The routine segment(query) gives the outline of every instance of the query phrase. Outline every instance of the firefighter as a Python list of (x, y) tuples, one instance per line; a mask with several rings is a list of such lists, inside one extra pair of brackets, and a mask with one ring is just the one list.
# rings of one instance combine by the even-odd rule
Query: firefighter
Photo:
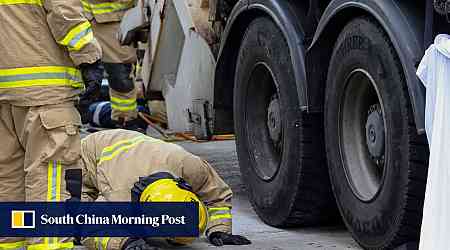
[[(82, 140), (83, 190), (82, 196), (84, 201), (169, 201), (186, 201), (185, 196), (200, 201), (200, 232), (204, 229), (208, 220), (205, 232), (211, 244), (218, 246), (227, 244), (238, 245), (250, 244), (249, 240), (242, 236), (231, 234), (232, 224), (231, 205), (232, 191), (207, 162), (189, 153), (177, 145), (164, 142), (144, 135), (134, 131), (117, 129), (93, 133)], [(107, 249), (111, 250), (122, 249), (145, 249), (150, 246), (143, 239), (115, 238), (88, 238), (83, 240), (83, 244), (90, 249)], [(192, 239), (171, 239), (176, 243), (189, 244)]]
[[(80, 116), (75, 107), (76, 102), (85, 85), (89, 90), (94, 85), (100, 83), (98, 78), (99, 66), (98, 61), (101, 57), (101, 47), (94, 38), (90, 24), (82, 13), (82, 7), (78, 0), (1, 0), (0, 5), (0, 22), (2, 26), (0, 34), (1, 55), (0, 60), (0, 134), (3, 144), (0, 148), (0, 201), (5, 202), (43, 201), (56, 202), (75, 198), (81, 194), (81, 169), (78, 164), (81, 150), (79, 132)], [(39, 250), (73, 249), (72, 238), (0, 238), (0, 250), (22, 249)], [(79, 191), (76, 190), (78, 180)]]
[(133, 65), (137, 60), (136, 51), (133, 47), (121, 46), (118, 41), (117, 36), (121, 20), (126, 11), (135, 5), (136, 0), (111, 0), (107, 1), (101, 0), (82, 0), (85, 14), (92, 24), (95, 36), (100, 43), (103, 50), (103, 56), (102, 61), (108, 76), (110, 91), (110, 98), (112, 109), (111, 118), (118, 127), (124, 127), (128, 121), (133, 120), (137, 118), (137, 105), (136, 100), (137, 92), (132, 77)]

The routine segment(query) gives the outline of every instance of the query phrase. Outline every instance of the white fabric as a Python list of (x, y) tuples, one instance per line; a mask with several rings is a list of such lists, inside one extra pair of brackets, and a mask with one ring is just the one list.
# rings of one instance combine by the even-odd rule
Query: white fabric
[(435, 38), (435, 43), (427, 50), (418, 70), (417, 74), (425, 86), (427, 91), (426, 98), (426, 131), (430, 146), (430, 158), (426, 191), (421, 232), (420, 250), (446, 250), (450, 249), (450, 35), (440, 35)]
[(109, 103), (108, 101), (104, 101), (104, 102), (99, 103), (97, 106), (93, 115), (93, 122), (96, 126), (100, 126), (101, 127), (102, 125), (100, 121), (100, 112), (101, 112), (103, 107)]
[[(450, 56), (450, 35), (441, 35), (436, 36), (435, 42), (425, 53), (424, 57), (418, 68), (417, 74), (426, 88), (426, 110), (425, 125), (429, 144), (431, 145), (433, 123), (435, 114), (436, 90), (437, 92), (438, 87), (442, 88), (444, 84), (449, 82), (450, 76), (449, 60)], [(441, 85), (439, 87), (437, 83)]]

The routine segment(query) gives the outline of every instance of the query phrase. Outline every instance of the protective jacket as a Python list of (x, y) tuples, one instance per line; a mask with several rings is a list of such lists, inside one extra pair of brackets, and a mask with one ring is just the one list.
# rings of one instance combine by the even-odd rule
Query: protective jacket
[[(94, 133), (82, 140), (83, 182), (83, 199), (90, 201), (131, 201), (131, 189), (140, 177), (145, 177), (158, 172), (169, 172), (176, 176), (181, 177), (192, 186), (193, 191), (208, 208), (209, 219), (206, 234), (218, 231), (231, 233), (231, 202), (232, 192), (228, 185), (223, 181), (209, 164), (198, 157), (186, 151), (177, 145), (164, 142), (141, 134), (137, 132), (117, 129)], [(87, 239), (82, 243), (90, 249), (119, 249), (126, 239), (120, 238), (96, 238), (94, 239)]]
[(111, 0), (107, 1), (103, 0), (81, 0), (85, 15), (92, 23), (95, 36), (99, 41), (104, 51), (103, 57), (102, 61), (108, 63), (134, 63), (136, 60), (136, 53), (134, 48), (120, 45), (117, 38), (117, 34), (121, 20), (127, 10), (135, 6), (136, 0)]
[(86, 13), (86, 17), (91, 20), (94, 19), (99, 23), (120, 22), (126, 11), (134, 6), (137, 0), (107, 0), (109, 1), (101, 0), (82, 0), (83, 7)]
[(0, 0), (0, 22), (2, 26), (0, 34), (1, 55), (0, 60), (0, 101), (6, 101), (14, 105), (23, 106), (31, 106), (60, 103), (76, 98), (83, 86), (80, 72), (75, 67), (83, 63), (91, 63), (101, 58), (101, 48), (94, 38), (91, 25), (82, 13), (82, 7), (78, 0)]

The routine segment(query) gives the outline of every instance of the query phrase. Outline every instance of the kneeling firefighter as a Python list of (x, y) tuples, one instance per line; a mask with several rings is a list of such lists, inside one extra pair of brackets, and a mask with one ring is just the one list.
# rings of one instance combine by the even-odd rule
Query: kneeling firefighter
[[(211, 243), (216, 246), (227, 245), (241, 245), (250, 244), (249, 240), (242, 236), (232, 234), (232, 224), (231, 205), (232, 191), (207, 162), (181, 148), (180, 146), (155, 139), (134, 131), (117, 129), (98, 132), (90, 135), (82, 140), (83, 190), (82, 195), (83, 201), (106, 201), (175, 202), (181, 202), (194, 200), (199, 202), (199, 230), (205, 233)], [(128, 250), (153, 249), (144, 239), (122, 238), (113, 237), (112, 238), (86, 238), (81, 241), (88, 249)], [(174, 238), (168, 240), (174, 243), (183, 244), (188, 244), (194, 240), (190, 238)]]

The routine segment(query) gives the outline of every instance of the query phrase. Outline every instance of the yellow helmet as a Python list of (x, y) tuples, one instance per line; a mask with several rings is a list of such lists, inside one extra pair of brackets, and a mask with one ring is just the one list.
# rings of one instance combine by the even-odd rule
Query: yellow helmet
[[(141, 178), (139, 182), (135, 184), (132, 190), (132, 200), (143, 202), (197, 202), (199, 210), (199, 231), (201, 235), (205, 231), (207, 223), (207, 210), (205, 206), (193, 192), (191, 187), (181, 178), (175, 178), (172, 174), (165, 172), (160, 172), (145, 178)], [(191, 243), (196, 239), (191, 237), (178, 237), (168, 239), (170, 242), (178, 244), (186, 245)], [(141, 192), (135, 190), (144, 190)]]

